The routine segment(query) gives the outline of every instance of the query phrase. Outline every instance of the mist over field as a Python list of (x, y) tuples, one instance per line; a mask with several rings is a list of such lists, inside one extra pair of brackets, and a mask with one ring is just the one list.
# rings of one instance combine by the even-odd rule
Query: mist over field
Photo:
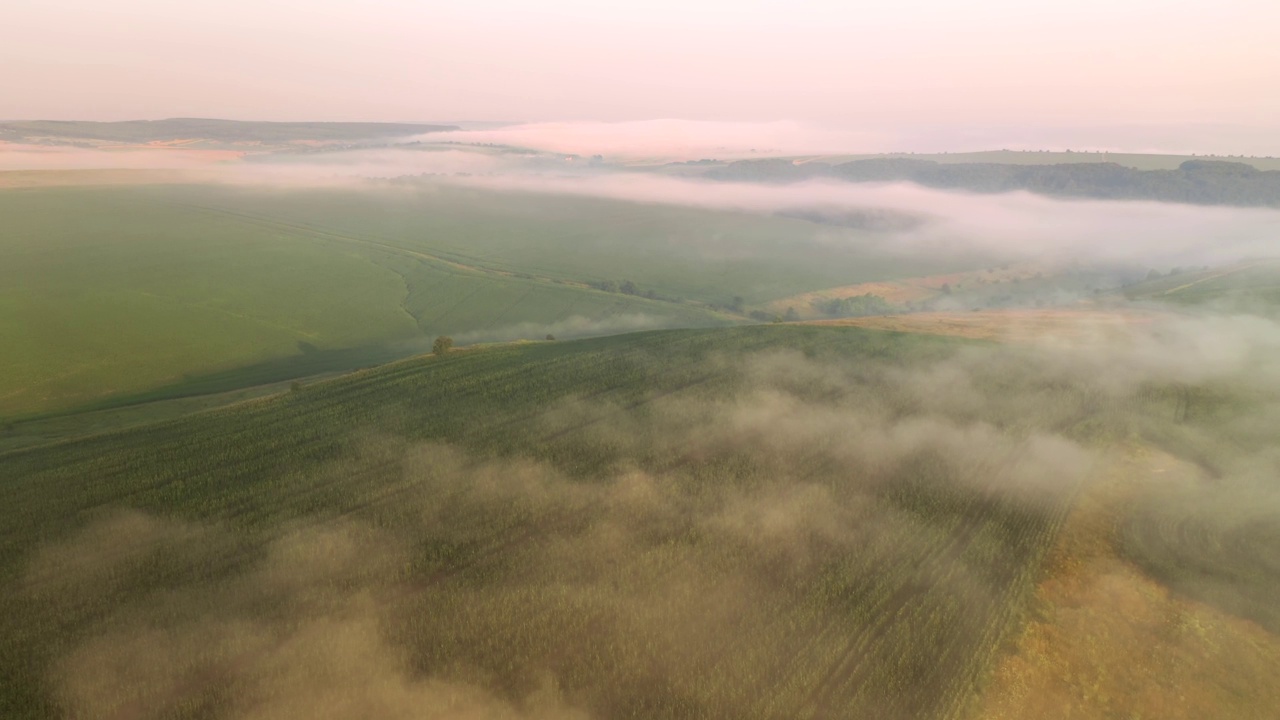
[(584, 155), (601, 154), (634, 161), (694, 161), (705, 158), (732, 159), (778, 156), (818, 156), (884, 153), (959, 153), (997, 149), (1073, 151), (1089, 153), (1122, 152), (1187, 155), (1212, 153), (1269, 157), (1280, 153), (1262, 128), (1167, 125), (1150, 127), (1114, 125), (1076, 126), (1048, 124), (1033, 126), (990, 123), (979, 125), (932, 123), (917, 118), (892, 125), (807, 122), (792, 120), (749, 122), (666, 118), (649, 120), (510, 123), (491, 128), (469, 128), (418, 137), (424, 139), (494, 144)]
[[(225, 228), (253, 228), (255, 253), (284, 241), (310, 262), (336, 280), (289, 312), (313, 317), (319, 301), (362, 334), (384, 321), (396, 344), (349, 357), (311, 335), (285, 336), (286, 356), (320, 370), (423, 350), (438, 333), (460, 346), (216, 410), (87, 437), (83, 456), (39, 442), (13, 452), (31, 534), (9, 540), (12, 589), (4, 600), (25, 667), (16, 697), (38, 717), (337, 718), (366, 713), (407, 718), (823, 717), (952, 718), (1009, 695), (988, 690), (1038, 622), (1025, 607), (1059, 607), (1039, 598), (1079, 515), (1117, 467), (1140, 467), (1108, 511), (1105, 557), (1079, 559), (1088, 611), (1156, 582), (1207, 635), (1157, 635), (1171, 654), (1280, 628), (1270, 599), (1279, 587), (1275, 437), (1280, 427), (1280, 327), (1268, 307), (1215, 296), (1178, 305), (1181, 296), (1257, 270), (1264, 303), (1280, 210), (952, 192), (906, 184), (719, 181), (536, 153), (435, 145), (280, 152), (165, 168), (184, 174), (135, 189), (16, 188), (50, 204), (67, 191), (136, 224), (133, 207), (174, 214), (216, 244)], [(1241, 655), (1232, 682), (1266, 684), (1269, 644)], [(193, 295), (191, 308), (255, 321), (266, 305), (218, 305)], [(967, 320), (994, 327), (1004, 343), (947, 338)], [(782, 322), (782, 305), (830, 315), (828, 328)], [(271, 260), (276, 277), (246, 287), (312, 287)], [(90, 169), (107, 151), (78, 148), (55, 156)], [(1026, 292), (1021, 314), (1003, 312), (991, 293)], [(867, 314), (908, 333), (839, 326)], [(66, 502), (41, 511), (38, 487), (64, 488)], [(823, 310), (833, 299), (872, 307), (849, 318)], [(246, 377), (289, 378), (290, 365), (264, 363)], [(374, 314), (373, 290), (392, 301)]]
[(995, 195), (947, 192), (906, 185), (866, 185), (813, 180), (784, 186), (709, 182), (630, 174), (576, 178), (509, 175), (461, 180), (467, 184), (535, 192), (583, 194), (639, 202), (665, 203), (765, 213), (805, 210), (830, 211), (889, 211), (920, 220), (920, 228), (888, 233), (884, 244), (904, 252), (983, 250), (1011, 257), (1043, 259), (1052, 262), (1087, 260), (1151, 263), (1163, 265), (1222, 264), (1248, 257), (1275, 256), (1280, 235), (1280, 209), (1206, 208), (1165, 203), (1058, 200), (1023, 192)]
[[(1015, 260), (1033, 259), (1049, 263), (1096, 262), (1154, 266), (1164, 270), (1180, 266), (1221, 265), (1251, 258), (1275, 257), (1280, 250), (1280, 208), (1202, 207), (1173, 203), (1052, 198), (1025, 192), (991, 194), (945, 191), (903, 183), (856, 183), (815, 179), (785, 184), (730, 182), (674, 177), (641, 170), (593, 166), (584, 159), (549, 157), (539, 151), (490, 153), (472, 147), (434, 144), (426, 148), (391, 147), (274, 154), (244, 158), (204, 157), (196, 150), (147, 150), (112, 152), (82, 149), (21, 147), (0, 152), (0, 167), (17, 170), (124, 169), (188, 170), (190, 182), (214, 182), (282, 188), (349, 187), (393, 194), (394, 188), (367, 184), (371, 180), (396, 180), (402, 184), (416, 178), (424, 189), (433, 182), (496, 190), (604, 198), (638, 203), (674, 205), (760, 214), (797, 216), (839, 226), (852, 214), (879, 214), (890, 221), (879, 226), (876, 242), (886, 250), (904, 254), (981, 252)], [(622, 141), (593, 143), (589, 133), (580, 152), (600, 150), (627, 157), (645, 154), (648, 145)], [(452, 135), (433, 133), (433, 142)], [(472, 130), (453, 134), (467, 138)], [(760, 132), (753, 125), (742, 132)], [(679, 142), (678, 138), (648, 142)]]
[[(777, 672), (809, 672), (794, 632), (840, 620), (842, 603), (833, 598), (778, 627), (773, 616), (840, 566), (846, 591), (881, 582), (878, 567), (911, 568), (900, 581), (928, 585), (930, 594), (902, 606), (938, 624), (932, 644), (897, 655), (897, 626), (868, 649), (867, 694), (846, 707), (882, 717), (916, 717), (932, 712), (923, 695), (895, 695), (875, 671), (910, 673), (925, 688), (961, 668), (935, 655), (980, 641), (972, 622), (1015, 590), (1006, 563), (1029, 549), (989, 527), (937, 557), (938, 518), (1014, 518), (1016, 527), (1057, 522), (1089, 473), (1109, 462), (1103, 435), (1204, 448), (1203, 470), (1149, 483), (1124, 533), (1136, 562), (1170, 573), (1179, 589), (1275, 626), (1279, 619), (1248, 574), (1270, 566), (1280, 498), (1259, 479), (1280, 469), (1266, 439), (1280, 417), (1279, 325), (1258, 318), (1169, 318), (1104, 342), (1062, 343), (1052, 339), (1024, 348), (975, 345), (902, 364), (786, 350), (705, 357), (701, 370), (734, 377), (728, 394), (659, 395), (643, 407), (569, 395), (537, 412), (532, 428), (562, 449), (547, 455), (541, 446), (490, 460), (457, 446), (367, 434), (344, 459), (307, 471), (304, 487), (375, 481), (373, 499), (314, 525), (287, 520), (266, 530), (168, 518), (122, 506), (97, 513), (83, 528), (37, 550), (19, 581), (32, 610), (56, 623), (83, 623), (84, 633), (49, 666), (58, 704), (71, 715), (165, 717), (181, 706), (229, 718), (344, 717), (373, 708), (386, 717), (581, 718), (614, 716), (637, 703), (657, 713), (684, 711), (739, 717), (767, 716), (770, 698), (736, 690)], [(1249, 408), (1226, 427), (1178, 417), (1177, 387), (1202, 387)], [(940, 507), (909, 494), (927, 488), (944, 498)], [(126, 593), (104, 614), (101, 597)], [(507, 524), (517, 530), (507, 540), (491, 533)], [(793, 698), (783, 684), (774, 700)], [(1241, 448), (1218, 456), (1223, 442)], [(1188, 543), (1187, 532), (1213, 541)], [(746, 645), (741, 628), (757, 628)]]
[(1280, 700), (1280, 97), (1280, 4), (1274, 0), (834, 3), (826, 0), (351, 2), (296, 3), (13, 0), (0, 19), (0, 720), (1029, 720), (1275, 720)]

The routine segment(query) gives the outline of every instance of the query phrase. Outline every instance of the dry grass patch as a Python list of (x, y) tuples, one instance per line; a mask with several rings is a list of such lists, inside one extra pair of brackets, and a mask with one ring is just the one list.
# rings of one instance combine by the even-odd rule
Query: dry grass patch
[(1210, 606), (1179, 597), (1119, 556), (1116, 527), (1120, 508), (1144, 485), (1197, 469), (1162, 452), (1134, 448), (1117, 457), (1102, 476), (1089, 485), (1066, 522), (1035, 593), (1034, 614), (996, 668), (974, 716), (983, 720), (1150, 718), (1169, 720), (1209, 718), (1276, 718), (1280, 702), (1280, 684), (1274, 681), (1280, 665), (1280, 638), (1254, 623), (1222, 612)]
[(905, 332), (944, 335), (1007, 342), (1027, 342), (1048, 339), (1058, 339), (1075, 342), (1118, 338), (1135, 326), (1151, 322), (1155, 316), (1148, 313), (1091, 309), (1021, 309), (965, 312), (933, 312), (872, 316), (810, 321), (805, 324), (837, 326), (849, 326)]

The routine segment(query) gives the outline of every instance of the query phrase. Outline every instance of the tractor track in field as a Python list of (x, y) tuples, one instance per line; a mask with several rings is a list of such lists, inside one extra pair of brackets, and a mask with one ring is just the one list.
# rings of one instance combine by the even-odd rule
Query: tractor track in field
[(566, 285), (583, 289), (593, 289), (586, 283), (545, 276), (539, 276), (459, 261), (442, 254), (435, 254), (407, 248), (388, 242), (325, 230), (302, 224), (288, 222), (272, 218), (207, 206), (181, 203), (175, 203), (175, 207), (221, 216), (230, 217), (245, 223), (304, 236), (310, 236), (362, 246), (385, 252), (441, 265), (464, 272), (511, 278), (527, 279), (542, 283)]

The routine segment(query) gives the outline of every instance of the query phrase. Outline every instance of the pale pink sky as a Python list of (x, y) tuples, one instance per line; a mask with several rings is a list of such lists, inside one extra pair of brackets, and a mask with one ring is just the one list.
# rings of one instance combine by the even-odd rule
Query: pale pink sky
[(191, 116), (255, 119), (398, 120), (631, 120), (675, 117), (701, 120), (796, 121), (845, 128), (897, 125), (1042, 126), (1228, 124), (1280, 130), (1280, 0), (888, 0), (880, 2), (793, 0), (536, 0), (462, 0), (447, 3), (428, 0), (7, 0), (0, 15), (0, 118), (119, 119)]

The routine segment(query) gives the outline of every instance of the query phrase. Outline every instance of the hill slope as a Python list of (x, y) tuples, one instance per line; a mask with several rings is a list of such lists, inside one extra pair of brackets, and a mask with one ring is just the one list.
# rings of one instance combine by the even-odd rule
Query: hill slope
[(0, 137), (72, 140), (82, 139), (134, 143), (200, 139), (226, 143), (242, 142), (283, 143), (298, 141), (336, 142), (394, 138), (455, 129), (455, 126), (412, 123), (338, 122), (287, 122), (241, 121), (194, 118), (175, 118), (171, 119), (107, 122), (38, 120), (0, 123)]
[(1187, 160), (1174, 170), (1140, 170), (1109, 162), (1099, 162), (1046, 165), (1026, 165), (987, 163), (947, 163), (899, 157), (883, 157), (833, 164), (820, 162), (796, 163), (787, 159), (747, 160), (708, 170), (704, 175), (712, 179), (739, 181), (788, 182), (817, 178), (830, 178), (855, 182), (911, 182), (928, 187), (988, 193), (1022, 190), (1051, 196), (1135, 200), (1149, 200), (1210, 205), (1259, 206), (1280, 207), (1280, 170), (1261, 171), (1245, 163), (1210, 160)]
[(427, 184), (412, 187), (359, 185), (330, 188), (245, 188), (205, 185), (0, 189), (0, 346), (0, 418), (113, 402), (142, 394), (216, 392), (312, 374), (367, 366), (422, 351), (439, 334), (451, 334), (459, 343), (614, 333), (654, 327), (703, 327), (731, 321), (722, 311), (739, 298), (747, 304), (851, 282), (971, 268), (980, 261), (967, 258), (911, 258), (893, 254), (865, 233), (785, 219), (596, 199), (476, 190)]
[[(398, 702), (531, 717), (843, 717), (949, 718), (967, 703), (1048, 548), (1077, 478), (1058, 455), (1051, 468), (1042, 447), (1015, 436), (969, 437), (962, 449), (939, 439), (966, 426), (962, 417), (932, 421), (955, 429), (931, 439), (888, 417), (913, 410), (913, 385), (894, 374), (953, 356), (953, 341), (846, 329), (777, 326), (705, 331), (667, 331), (575, 342), (506, 346), (405, 361), (269, 399), (147, 427), (1, 455), (0, 574), (3, 580), (0, 713), (9, 718), (53, 717), (61, 712), (156, 717), (172, 712), (232, 718), (253, 712), (305, 714), (334, 703)], [(999, 490), (1034, 478), (1042, 490), (1022, 498)], [(848, 433), (857, 426), (889, 435), (865, 442)]]

